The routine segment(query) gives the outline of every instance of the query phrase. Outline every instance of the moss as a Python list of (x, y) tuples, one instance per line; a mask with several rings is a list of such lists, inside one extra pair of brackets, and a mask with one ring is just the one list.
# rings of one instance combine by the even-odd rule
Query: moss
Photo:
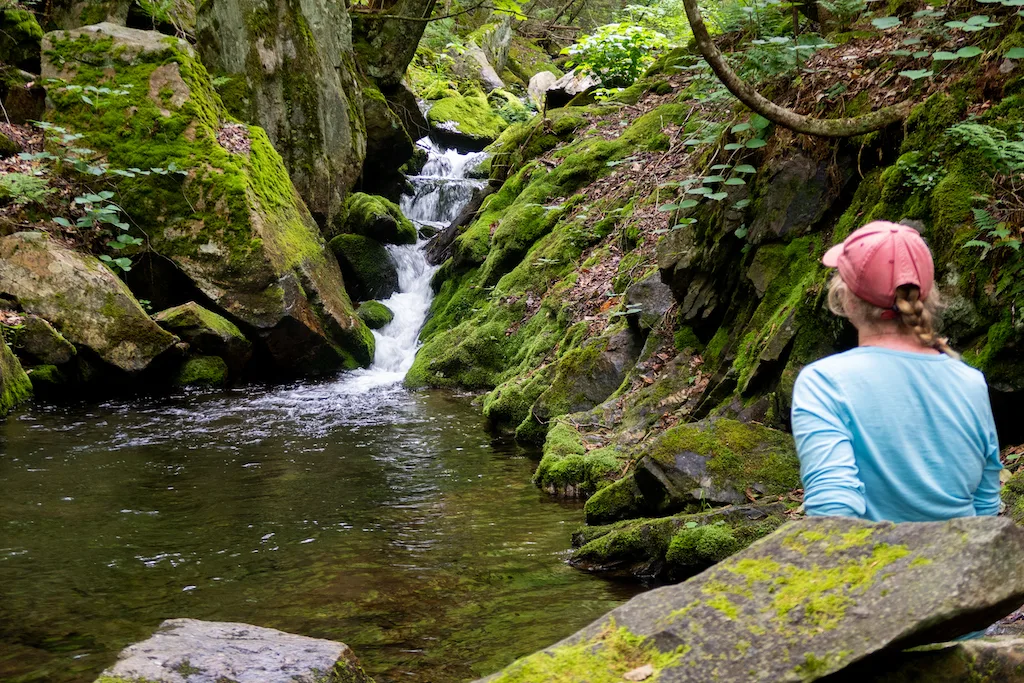
[[(643, 509), (643, 498), (636, 486), (632, 476), (626, 476), (600, 489), (589, 498), (584, 507), (585, 517), (588, 524), (606, 524), (624, 519), (640, 516)], [(611, 449), (612, 460), (609, 464), (613, 465), (610, 473), (622, 465), (620, 458), (614, 457), (615, 451)]]
[(43, 395), (52, 394), (58, 391), (67, 384), (68, 379), (58, 366), (51, 365), (41, 365), (31, 368), (28, 372), (28, 377), (31, 383), (32, 391), (38, 395)]
[(203, 331), (208, 331), (224, 339), (233, 339), (248, 345), (248, 340), (235, 324), (223, 317), (193, 302), (189, 302), (160, 312), (153, 317), (163, 328), (181, 336), (186, 336), (190, 333), (197, 333)]
[(382, 303), (375, 301), (369, 301), (361, 304), (357, 310), (359, 316), (370, 329), (374, 330), (382, 328), (391, 322), (394, 318), (394, 313)]
[(382, 197), (360, 193), (353, 193), (346, 201), (347, 218), (344, 224), (345, 231), (368, 237), (385, 244), (415, 244), (417, 240), (417, 231), (412, 221), (405, 217), (398, 205)]
[(669, 562), (683, 566), (697, 566), (714, 564), (733, 554), (742, 546), (729, 527), (723, 524), (711, 524), (682, 529), (674, 535), (669, 545), (666, 558)]
[(493, 679), (491, 683), (536, 683), (541, 680), (550, 683), (569, 683), (586, 679), (589, 683), (621, 683), (624, 674), (642, 666), (649, 665), (653, 668), (653, 675), (647, 680), (656, 681), (660, 672), (681, 660), (689, 650), (688, 646), (683, 646), (666, 653), (657, 649), (652, 641), (632, 633), (625, 628), (617, 628), (613, 621), (609, 621), (597, 634), (590, 638), (573, 643), (560, 645), (516, 661)]
[(386, 249), (379, 243), (367, 237), (351, 234), (343, 234), (332, 239), (329, 246), (337, 257), (348, 286), (357, 298), (369, 299), (388, 296), (398, 288), (397, 274)]
[(224, 360), (216, 356), (197, 356), (187, 359), (173, 378), (173, 383), (178, 386), (207, 385), (221, 385), (226, 384), (228, 377), (228, 367)]
[(38, 68), (43, 32), (34, 15), (30, 11), (8, 7), (0, 10), (0, 63), (34, 71)]
[(1024, 469), (1013, 475), (1003, 486), (1001, 494), (1002, 500), (1006, 505), (1006, 514), (1019, 524), (1024, 524)]
[(486, 98), (481, 96), (453, 96), (437, 100), (431, 107), (427, 114), (428, 123), (443, 130), (450, 130), (477, 142), (489, 144), (495, 141), (508, 126), (507, 122), (492, 110)]
[(20, 363), (1, 336), (0, 339), (0, 417), (4, 416), (12, 409), (30, 397), (32, 393), (33, 387), (29, 377), (25, 372)]

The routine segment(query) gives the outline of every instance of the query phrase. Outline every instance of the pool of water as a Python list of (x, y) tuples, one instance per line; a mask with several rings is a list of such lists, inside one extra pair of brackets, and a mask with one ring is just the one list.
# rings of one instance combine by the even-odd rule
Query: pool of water
[(278, 387), (259, 387), (91, 405), (29, 407), (0, 425), (0, 681), (89, 682), (127, 644), (147, 637), (164, 618), (181, 617), (245, 622), (349, 643), (378, 681), (438, 682), (471, 680), (568, 635), (629, 597), (637, 590), (576, 572), (564, 563), (570, 533), (583, 519), (579, 508), (550, 500), (529, 483), (535, 461), (514, 446), (491, 438), (476, 408), (465, 399), (440, 394), (409, 393), (396, 386), (371, 387), (343, 380)]

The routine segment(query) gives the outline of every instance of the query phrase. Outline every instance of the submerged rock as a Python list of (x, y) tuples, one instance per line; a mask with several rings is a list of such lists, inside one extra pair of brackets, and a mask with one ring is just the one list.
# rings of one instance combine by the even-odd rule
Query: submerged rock
[(160, 312), (153, 316), (154, 320), (164, 328), (186, 341), (194, 352), (221, 357), (235, 373), (240, 371), (252, 356), (252, 345), (236, 325), (219, 315), (200, 306), (193, 301)]
[(119, 655), (118, 662), (103, 672), (97, 683), (240, 683), (373, 683), (350, 648), (343, 643), (307, 637), (241, 623), (203, 621), (191, 619), (170, 619), (163, 622), (154, 635), (147, 640), (127, 647)]
[(52, 323), (64, 338), (79, 348), (86, 348), (110, 365), (127, 373), (137, 373), (149, 367), (153, 360), (169, 349), (178, 341), (176, 337), (160, 328), (141, 307), (124, 283), (96, 258), (60, 246), (42, 233), (17, 233), (0, 239), (0, 294), (16, 300), (25, 312), (37, 315)]
[(648, 665), (651, 680), (700, 683), (805, 682), (824, 677), (876, 653), (949, 639), (982, 628), (1024, 601), (1024, 530), (1004, 518), (979, 517), (932, 523), (875, 524), (848, 518), (812, 518), (788, 525), (687, 582), (643, 593), (557, 645), (520, 660), (486, 680), (493, 683), (559, 680), (567, 683), (618, 679), (627, 673)]
[(1, 336), (0, 337), (0, 417), (4, 416), (13, 408), (31, 396), (32, 392), (32, 385), (20, 363)]
[(394, 314), (388, 307), (381, 303), (376, 301), (367, 301), (360, 305), (357, 312), (360, 317), (366, 324), (369, 328), (374, 330), (382, 328), (391, 322), (394, 318)]
[[(210, 77), (187, 43), (155, 32), (102, 24), (72, 31), (49, 33), (44, 40), (44, 76), (64, 78), (78, 85), (92, 84), (102, 68), (112, 75), (106, 83), (112, 90), (103, 118), (82, 100), (78, 91), (55, 87), (48, 92), (54, 106), (47, 119), (86, 135), (91, 147), (101, 150), (114, 168), (184, 169), (186, 176), (153, 174), (120, 181), (121, 203), (147, 234), (149, 248), (171, 261), (203, 294), (234, 319), (258, 331), (258, 338), (280, 373), (314, 374), (371, 363), (374, 342), (371, 334), (354, 313), (335, 258), (329, 252), (317, 226), (292, 185), (282, 160), (261, 128), (232, 123), (210, 84)], [(180, 293), (169, 293), (160, 300), (180, 300)]]

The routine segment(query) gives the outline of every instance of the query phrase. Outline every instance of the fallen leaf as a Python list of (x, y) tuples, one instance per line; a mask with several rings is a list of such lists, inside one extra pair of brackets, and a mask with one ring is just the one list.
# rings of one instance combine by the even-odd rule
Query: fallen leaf
[(628, 681), (643, 681), (654, 675), (654, 667), (649, 664), (642, 667), (637, 668), (624, 674), (623, 678)]

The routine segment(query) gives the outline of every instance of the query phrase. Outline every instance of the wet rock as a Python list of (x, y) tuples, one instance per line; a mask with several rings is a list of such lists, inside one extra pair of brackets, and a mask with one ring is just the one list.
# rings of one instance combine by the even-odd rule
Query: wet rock
[(384, 193), (396, 196), (401, 193), (399, 189), (403, 180), (398, 170), (413, 156), (414, 143), (402, 120), (383, 93), (373, 85), (367, 84), (363, 91), (363, 101), (367, 140), (367, 149), (362, 171), (362, 187), (378, 190)]
[(180, 387), (210, 385), (223, 385), (228, 382), (229, 370), (227, 363), (221, 357), (200, 355), (187, 358), (173, 377), (173, 384)]
[(489, 184), (481, 188), (474, 188), (472, 197), (453, 222), (434, 236), (425, 249), (427, 262), (433, 265), (440, 265), (452, 256), (453, 244), (458, 235), (475, 220), (485, 199), (497, 190), (496, 184)]
[(557, 645), (520, 660), (487, 680), (492, 683), (533, 680), (587, 681), (590, 671), (601, 671), (611, 679), (648, 663), (659, 681), (706, 683), (711, 677), (723, 683), (793, 683), (816, 680), (878, 653), (946, 640), (977, 630), (1024, 601), (1024, 530), (1005, 518), (979, 517), (932, 523), (875, 524), (848, 518), (812, 518), (788, 525), (688, 581), (643, 593)]
[(869, 664), (851, 667), (849, 671), (843, 671), (828, 679), (830, 683), (925, 683), (1024, 683), (1024, 640), (1018, 636), (1004, 636), (930, 645), (887, 656)]
[(0, 336), (0, 417), (5, 416), (12, 409), (30, 397), (32, 393), (32, 384), (17, 358), (7, 345), (2, 336)]
[(687, 505), (712, 504), (743, 504), (749, 495), (782, 495), (800, 486), (799, 465), (791, 435), (756, 424), (746, 424), (726, 419), (710, 419), (697, 423), (678, 425), (667, 430), (651, 443), (642, 447), (643, 456), (637, 466), (634, 475), (646, 509), (663, 513), (686, 509)]
[(413, 223), (405, 217), (398, 205), (382, 197), (361, 193), (355, 193), (348, 198), (346, 205), (348, 216), (345, 222), (345, 231), (372, 239), (383, 244), (415, 244), (417, 240), (417, 232)]
[(360, 305), (357, 312), (360, 317), (369, 328), (374, 330), (382, 328), (391, 322), (394, 318), (394, 314), (388, 307), (381, 303), (376, 301), (367, 301)]
[(104, 672), (96, 683), (225, 683), (317, 683), (327, 680), (339, 683), (373, 683), (350, 648), (343, 643), (307, 637), (241, 623), (200, 621), (192, 619), (168, 619), (149, 639), (125, 648), (119, 655), (118, 662)]
[(178, 339), (154, 323), (131, 294), (126, 285), (96, 258), (59, 246), (42, 233), (17, 233), (0, 239), (0, 294), (16, 300), (23, 310), (46, 319), (70, 342), (80, 349), (87, 348), (105, 362), (127, 373), (137, 373), (147, 368), (155, 359), (174, 345)]
[(641, 329), (650, 330), (659, 324), (666, 313), (671, 309), (675, 302), (671, 289), (663, 283), (659, 274), (655, 272), (627, 289), (625, 293), (625, 302), (628, 308), (639, 307), (639, 312), (631, 315), (630, 319), (636, 323)]
[(766, 189), (759, 198), (747, 238), (748, 242), (754, 245), (782, 237), (798, 237), (810, 231), (821, 219), (831, 204), (834, 194), (830, 186), (828, 175), (829, 164), (825, 162), (817, 163), (801, 155), (796, 155), (780, 163), (773, 171)]
[(508, 126), (507, 122), (496, 114), (491, 108), (486, 98), (482, 96), (469, 96), (453, 95), (434, 102), (427, 114), (427, 119), (431, 129), (431, 135), (443, 144), (457, 149), (463, 152), (480, 151), (495, 141)]
[(373, 299), (386, 299), (399, 289), (399, 282), (397, 269), (386, 249), (379, 243), (362, 235), (342, 234), (330, 241), (330, 247), (337, 257), (342, 269), (349, 290), (357, 301), (367, 301)]
[(576, 97), (600, 86), (600, 82), (594, 77), (590, 75), (582, 75), (573, 71), (556, 80), (546, 91), (546, 105), (549, 110), (563, 107)]
[(40, 365), (28, 369), (27, 372), (34, 394), (43, 397), (57, 397), (63, 392), (70, 381), (68, 375), (58, 367), (53, 365)]
[[(147, 233), (149, 249), (170, 261), (221, 310), (255, 332), (252, 341), (263, 346), (275, 372), (285, 375), (313, 375), (371, 363), (374, 339), (355, 314), (335, 258), (327, 249), (318, 227), (290, 181), (284, 164), (262, 128), (236, 125), (224, 130), (219, 123), (229, 117), (210, 85), (210, 77), (187, 43), (155, 32), (102, 24), (72, 31), (48, 33), (45, 39), (44, 75), (68, 79), (78, 85), (90, 84), (95, 68), (110, 68), (118, 77), (110, 84), (141, 83), (120, 95), (104, 117), (96, 117), (77, 91), (51, 87), (48, 120), (85, 134), (115, 168), (168, 168), (172, 163), (187, 175), (167, 177), (156, 174), (120, 182), (121, 202), (134, 222)], [(115, 126), (110, 120), (110, 112), (126, 114)], [(152, 135), (153, 121), (159, 122), (161, 135)], [(181, 301), (171, 294), (156, 299)], [(59, 65), (49, 59), (60, 54)]]
[(252, 345), (236, 325), (225, 318), (200, 306), (193, 301), (160, 312), (152, 317), (162, 327), (188, 343), (192, 351), (200, 354), (220, 357), (234, 373), (239, 373), (252, 356)]
[[(730, 506), (709, 512), (652, 519), (631, 520), (603, 526), (587, 527), (573, 535), (574, 551), (569, 561), (572, 566), (588, 571), (645, 579), (666, 579), (677, 580), (691, 576), (722, 560), (772, 532), (788, 520), (785, 516), (786, 506), (780, 502), (762, 505)], [(588, 512), (588, 524), (592, 517)]]
[(44, 365), (62, 365), (68, 363), (76, 356), (77, 351), (73, 345), (45, 319), (35, 315), (26, 315), (24, 321), (23, 326), (18, 335), (16, 347), (19, 353), (26, 355)]
[(265, 129), (275, 149), (280, 153), (296, 188), (320, 225), (329, 225), (342, 216), (345, 193), (354, 185), (362, 172), (367, 146), (361, 88), (358, 82), (350, 19), (343, 3), (315, 0), (293, 3), (277, 0), (256, 4), (238, 0), (222, 0), (200, 4), (197, 20), (197, 46), (205, 66), (214, 74), (234, 77), (240, 80), (241, 119)]

